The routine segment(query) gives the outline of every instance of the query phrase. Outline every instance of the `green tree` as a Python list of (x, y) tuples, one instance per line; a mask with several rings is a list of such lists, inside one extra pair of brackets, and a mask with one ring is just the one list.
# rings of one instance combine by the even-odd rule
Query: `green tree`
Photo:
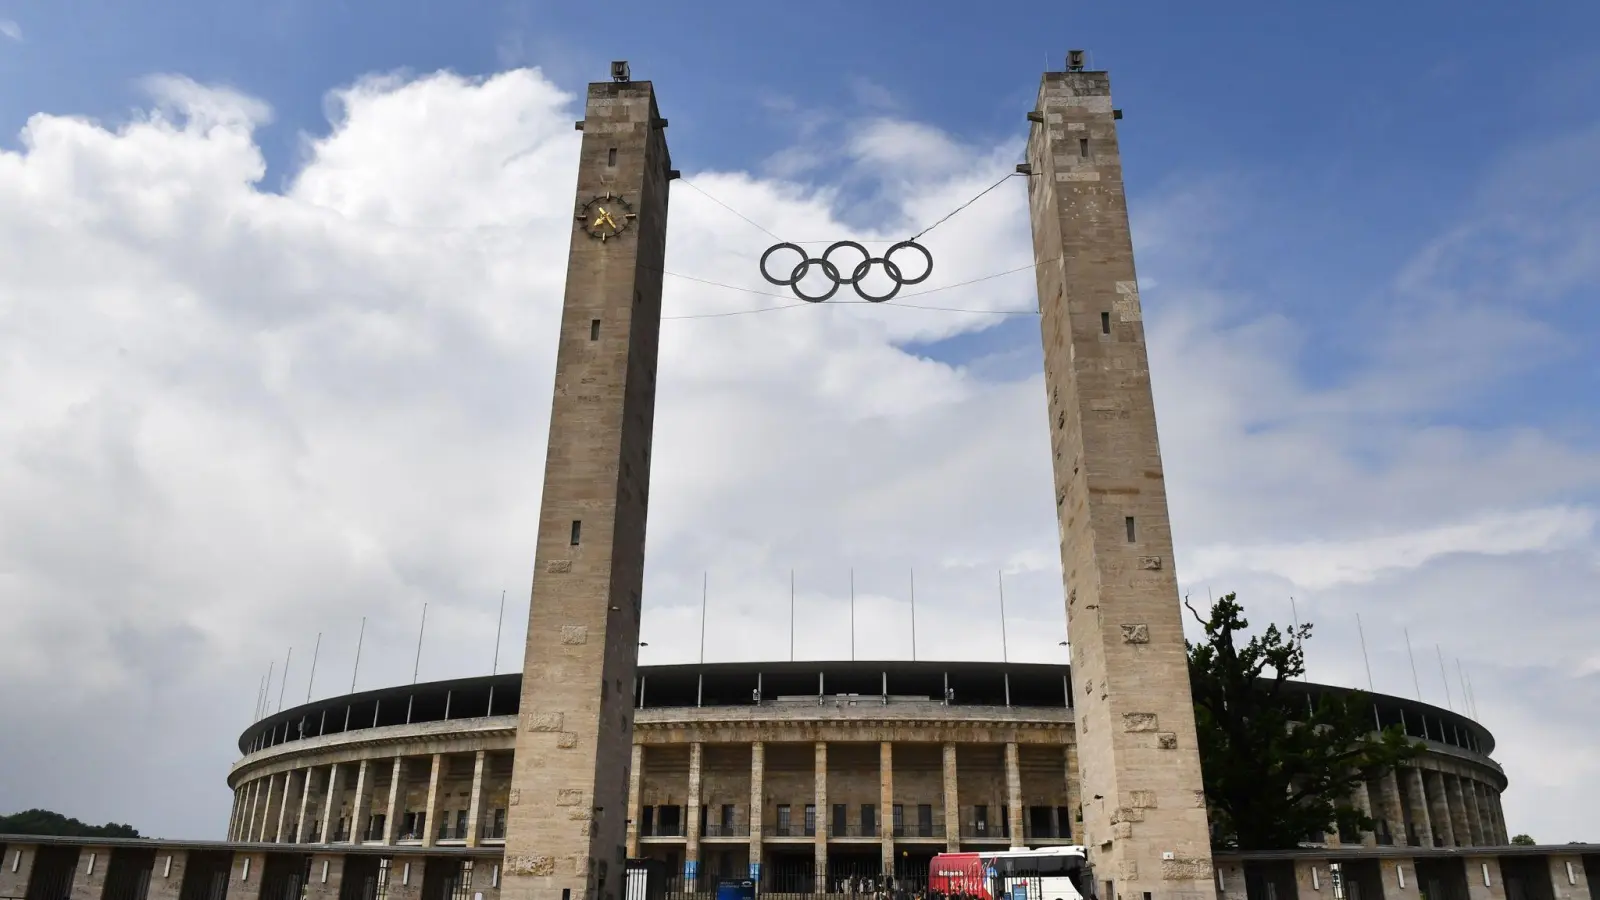
[(87, 837), (140, 838), (139, 832), (131, 826), (115, 823), (108, 823), (102, 826), (94, 826), (49, 810), (31, 809), (0, 817), (0, 834)]
[(1249, 850), (1291, 849), (1311, 835), (1333, 830), (1370, 830), (1375, 823), (1348, 804), (1356, 785), (1383, 775), (1422, 752), (1422, 745), (1408, 740), (1397, 725), (1374, 734), (1370, 699), (1363, 691), (1317, 695), (1313, 705), (1301, 689), (1286, 690), (1287, 682), (1304, 674), (1304, 642), (1313, 632), (1310, 623), (1283, 631), (1272, 625), (1240, 646), (1236, 643), (1249, 624), (1234, 592), (1215, 600), (1206, 618), (1185, 602), (1207, 635), (1202, 643), (1187, 643), (1204, 782), (1215, 843), (1222, 848)]
[(1536, 845), (1536, 841), (1528, 834), (1519, 834), (1511, 837), (1511, 844), (1516, 845), (1521, 845), (1532, 846)]

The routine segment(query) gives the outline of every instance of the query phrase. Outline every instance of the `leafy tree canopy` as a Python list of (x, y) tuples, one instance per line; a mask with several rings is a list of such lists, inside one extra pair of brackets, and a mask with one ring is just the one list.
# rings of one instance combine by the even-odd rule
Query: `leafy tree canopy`
[(0, 834), (88, 837), (137, 838), (141, 836), (137, 830), (128, 825), (111, 823), (101, 826), (90, 825), (75, 818), (70, 818), (49, 810), (31, 809), (0, 817)]
[(1397, 725), (1375, 734), (1370, 697), (1362, 691), (1319, 695), (1311, 703), (1303, 690), (1285, 690), (1287, 682), (1304, 674), (1304, 643), (1313, 632), (1310, 624), (1281, 631), (1274, 624), (1240, 644), (1249, 625), (1234, 592), (1215, 600), (1207, 618), (1185, 603), (1204, 628), (1205, 641), (1187, 644), (1204, 781), (1215, 843), (1221, 848), (1251, 850), (1291, 849), (1308, 837), (1337, 829), (1348, 833), (1375, 828), (1373, 820), (1350, 805), (1351, 795), (1362, 782), (1378, 778), (1421, 753), (1422, 744), (1409, 740)]
[(1511, 838), (1512, 845), (1522, 845), (1531, 846), (1536, 845), (1536, 841), (1528, 834), (1518, 834)]

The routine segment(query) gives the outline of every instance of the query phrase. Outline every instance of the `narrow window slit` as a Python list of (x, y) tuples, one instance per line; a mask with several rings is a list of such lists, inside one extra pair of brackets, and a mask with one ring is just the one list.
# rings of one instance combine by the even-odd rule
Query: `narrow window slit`
[[(573, 546), (579, 546), (581, 538), (581, 520), (573, 520), (571, 526), (571, 531), (570, 544)], [(1130, 521), (1130, 535), (1131, 533), (1131, 518)]]
[(607, 165), (614, 167), (617, 163), (617, 149), (613, 147), (608, 149)]
[[(1130, 543), (1136, 542), (1136, 534), (1135, 517), (1129, 516), (1125, 518), (1125, 525), (1127, 541)], [(576, 543), (576, 538), (573, 542)]]
[(1102, 333), (1108, 335), (1111, 333), (1110, 312), (1101, 312), (1100, 316), (1101, 322)]
[(591, 322), (589, 339), (592, 341), (597, 341), (599, 336), (601, 320), (597, 319), (593, 319)]
[(1088, 159), (1090, 155), (1089, 146), (1089, 138), (1080, 138), (1079, 142), (1080, 158)]

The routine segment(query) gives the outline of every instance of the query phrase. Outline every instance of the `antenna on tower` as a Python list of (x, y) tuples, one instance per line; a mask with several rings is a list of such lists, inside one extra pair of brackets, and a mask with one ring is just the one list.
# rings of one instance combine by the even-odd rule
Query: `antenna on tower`
[(853, 566), (850, 570), (850, 638), (851, 660), (855, 660), (855, 593), (853, 571)]
[(1441, 673), (1441, 678), (1445, 690), (1447, 703), (1447, 707), (1453, 712), (1453, 701), (1443, 660), (1440, 645), (1436, 643), (1436, 652)]
[(1369, 693), (1375, 693), (1368, 655), (1367, 648), (1364, 637), (1364, 632), (1358, 612), (1356, 618), (1366, 672), (1369, 683)]
[(500, 647), (503, 622), (503, 615), (506, 591), (503, 589), (497, 620), (497, 628), (491, 675), (497, 674), (498, 660), (498, 655)]
[(267, 677), (267, 683), (266, 692), (263, 699), (262, 718), (270, 713), (270, 690), (271, 682), (275, 668), (275, 660), (269, 663), (269, 671)]
[(358, 634), (358, 644), (356, 650), (350, 693), (355, 693), (356, 682), (359, 669), (359, 665), (364, 635), (365, 617), (362, 616), (360, 630)]
[(425, 629), (426, 615), (428, 603), (424, 602), (419, 630), (419, 635), (417, 649), (414, 663), (413, 684), (416, 684), (420, 667), (420, 655), (422, 647), (423, 633)]
[(1420, 703), (1420, 682), (1417, 673), (1414, 656), (1409, 639), (1409, 633), (1408, 628), (1403, 628), (1407, 648), (1408, 656), (1413, 674), (1414, 686), (1416, 693), (1416, 698)]
[(706, 628), (706, 614), (708, 590), (708, 572), (703, 572), (702, 599), (702, 617), (700, 640), (699, 662), (703, 665), (704, 661), (705, 638)]
[(1008, 652), (1006, 628), (1006, 621), (1003, 586), (1003, 570), (997, 570), (997, 583), (1000, 607), (1002, 646), (1002, 662), (1008, 662)]
[(1475, 711), (1473, 711), (1469, 691), (1468, 693), (1464, 672), (1461, 666), (1459, 657), (1457, 657), (1456, 662), (1460, 684), (1462, 690), (1464, 707), (1468, 714), (1475, 718)]
[(280, 695), (278, 699), (277, 709), (281, 712), (283, 705), (283, 701), (284, 691), (286, 687), (288, 673), (292, 656), (292, 645), (287, 652), (285, 670), (280, 682)]
[(910, 578), (909, 582), (910, 590), (911, 626), (911, 647), (912, 661), (916, 661), (916, 635), (915, 602), (914, 567), (910, 571)]
[(310, 702), (314, 680), (316, 666), (320, 650), (320, 643), (321, 633), (319, 632), (316, 639), (313, 658), (308, 679), (306, 702)]

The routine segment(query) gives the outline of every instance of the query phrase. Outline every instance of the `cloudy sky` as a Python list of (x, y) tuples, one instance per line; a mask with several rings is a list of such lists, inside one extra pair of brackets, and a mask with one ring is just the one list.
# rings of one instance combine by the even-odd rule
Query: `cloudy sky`
[(754, 270), (768, 237), (706, 196), (793, 240), (896, 238), (920, 230), (1014, 166), (1040, 71), (1080, 45), (1113, 72), (1182, 583), (1195, 594), (1239, 590), (1256, 622), (1313, 621), (1312, 679), (1365, 687), (1358, 614), (1378, 690), (1463, 707), (1463, 674), (1513, 785), (1504, 802), (1512, 828), (1547, 842), (1600, 838), (1590, 811), (1600, 804), (1600, 535), (1597, 333), (1600, 329), (1600, 8), (1577, 2), (1498, 11), (1441, 3), (1344, 3), (1338, 16), (1277, 4), (843, 4), (705, 4), (667, 17), (659, 4), (257, 2), (0, 0), (0, 679), (0, 812), (38, 805), (167, 837), (220, 837), (230, 802), (222, 780), (272, 664), (272, 706), (348, 691), (362, 617), (367, 618), (358, 689), (410, 679), (424, 602), (423, 680), (489, 672), (502, 590), (507, 598), (500, 670), (518, 665), (531, 571), (583, 87), (618, 57), (656, 84), (683, 184), (673, 191), (645, 614), (646, 663), (698, 657), (702, 578), (709, 586), (707, 660), (781, 658), (790, 654), (790, 571), (801, 611), (791, 640), (800, 658), (849, 657), (852, 571), (859, 657), (911, 655), (909, 584), (914, 570), (920, 658), (1061, 660), (1064, 631), (1033, 278), (1025, 271), (950, 288), (1030, 264), (1023, 186), (1010, 181), (930, 235), (936, 292), (901, 304), (785, 307)]

